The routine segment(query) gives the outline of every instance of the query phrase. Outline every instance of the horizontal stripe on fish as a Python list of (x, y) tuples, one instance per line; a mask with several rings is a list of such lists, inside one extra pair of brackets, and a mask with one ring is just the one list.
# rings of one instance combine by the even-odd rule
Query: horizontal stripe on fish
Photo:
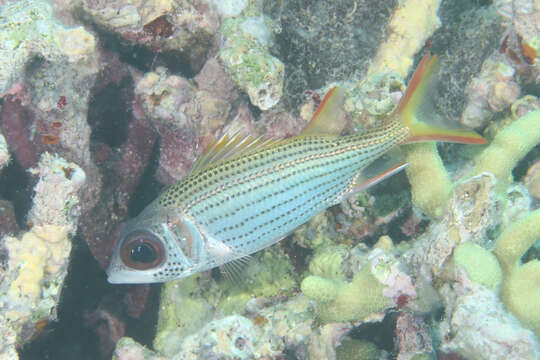
[(354, 192), (361, 191), (398, 172), (406, 166), (390, 148), (412, 141), (439, 140), (477, 144), (486, 142), (481, 136), (467, 129), (456, 129), (454, 124), (432, 114), (431, 101), (423, 95), (432, 93), (437, 65), (436, 57), (427, 54), (422, 60), (396, 110), (380, 127), (355, 135), (341, 137), (337, 134), (345, 127), (343, 103), (347, 97), (346, 91), (337, 87), (328, 92), (303, 134), (289, 139), (272, 140), (227, 134), (211, 142), (196, 161), (189, 175), (168, 189), (123, 228), (108, 269), (108, 280), (113, 283), (140, 283), (169, 281), (213, 268), (265, 248), (278, 241), (324, 209), (338, 203)]

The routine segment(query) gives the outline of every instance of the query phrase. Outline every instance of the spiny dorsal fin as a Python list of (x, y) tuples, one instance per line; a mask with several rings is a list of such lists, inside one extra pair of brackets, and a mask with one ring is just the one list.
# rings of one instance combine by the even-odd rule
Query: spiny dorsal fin
[(261, 136), (256, 138), (250, 135), (243, 134), (240, 132), (236, 132), (232, 133), (226, 133), (219, 138), (212, 141), (194, 163), (191, 170), (192, 174), (204, 168), (210, 164), (226, 159), (236, 157), (259, 150), (268, 146), (274, 145), (281, 140), (269, 139), (264, 140)]
[(302, 132), (303, 135), (310, 134), (316, 134), (339, 135), (347, 127), (346, 116), (343, 106), (346, 98), (346, 92), (343, 88), (335, 86), (327, 93), (310, 121)]

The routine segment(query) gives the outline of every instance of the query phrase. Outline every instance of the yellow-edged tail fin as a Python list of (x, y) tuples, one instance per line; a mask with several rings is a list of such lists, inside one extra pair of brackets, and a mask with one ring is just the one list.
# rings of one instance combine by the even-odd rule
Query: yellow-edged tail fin
[(400, 117), (403, 124), (410, 128), (411, 135), (407, 142), (412, 142), (434, 140), (446, 142), (453, 142), (471, 144), (483, 144), (487, 142), (482, 136), (471, 130), (460, 128), (458, 122), (453, 122), (446, 119), (436, 111), (433, 101), (433, 95), (437, 93), (436, 83), (439, 66), (437, 54), (432, 56), (429, 51), (420, 62), (411, 79), (409, 85), (396, 110), (396, 114)]

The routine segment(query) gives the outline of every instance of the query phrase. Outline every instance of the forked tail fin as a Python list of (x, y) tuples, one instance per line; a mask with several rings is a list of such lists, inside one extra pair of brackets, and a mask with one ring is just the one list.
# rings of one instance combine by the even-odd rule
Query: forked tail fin
[(458, 124), (446, 119), (436, 111), (433, 101), (433, 94), (436, 94), (436, 83), (439, 64), (437, 55), (432, 55), (428, 52), (423, 58), (414, 73), (410, 81), (407, 89), (396, 109), (396, 114), (400, 116), (402, 123), (406, 126), (410, 128), (411, 136), (407, 142), (412, 142), (434, 140), (446, 142), (453, 142), (471, 144), (483, 144), (487, 142), (482, 136), (471, 130), (460, 128)]

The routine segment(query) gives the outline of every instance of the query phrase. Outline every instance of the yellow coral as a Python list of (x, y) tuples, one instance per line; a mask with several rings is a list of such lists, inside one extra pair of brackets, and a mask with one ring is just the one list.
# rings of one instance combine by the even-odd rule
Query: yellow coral
[(443, 211), (451, 190), (451, 183), (450, 178), (438, 154), (435, 142), (414, 144), (406, 148), (406, 159), (409, 165), (406, 170), (411, 186), (412, 199), (414, 204), (430, 217), (438, 217), (442, 215)]
[(473, 176), (485, 172), (490, 172), (494, 174), (498, 180), (500, 189), (505, 188), (512, 180), (512, 170), (520, 159), (524, 157), (530, 150), (540, 142), (540, 109), (529, 113), (516, 120), (498, 133), (488, 147), (480, 154), (476, 160), (476, 165), (473, 171)]
[(375, 73), (393, 71), (403, 77), (405, 77), (413, 63), (413, 56), (425, 43), (425, 42), (440, 25), (440, 21), (437, 15), (437, 12), (440, 4), (440, 0), (406, 0), (401, 2), (398, 8), (395, 12), (389, 24), (389, 33), (388, 40), (380, 47), (373, 64), (369, 70), (370, 74)]
[(30, 231), (24, 234), (20, 240), (13, 237), (7, 237), (5, 240), (5, 245), (9, 253), (9, 269), (18, 269), (17, 277), (11, 282), (8, 292), (8, 296), (13, 300), (20, 299), (26, 299), (31, 301), (35, 301), (39, 298), (41, 290), (41, 282), (45, 274), (52, 274), (59, 271), (64, 261), (64, 259), (68, 257), (71, 247), (67, 229), (63, 227), (51, 225), (36, 226)]
[(454, 251), (453, 259), (455, 263), (466, 271), (469, 278), (472, 282), (494, 289), (499, 285), (502, 280), (502, 272), (499, 263), (494, 255), (480, 246), (470, 241), (468, 241), (458, 246)]
[(335, 321), (359, 321), (364, 319), (373, 314), (381, 312), (391, 305), (391, 300), (382, 295), (384, 287), (372, 274), (369, 266), (365, 266), (356, 274), (350, 283), (342, 280), (330, 280), (316, 276), (308, 276), (302, 283), (302, 289), (305, 295), (320, 302), (320, 311), (319, 315), (322, 321), (328, 322)]
[(512, 312), (521, 322), (533, 330), (540, 337), (540, 261), (534, 260), (520, 266), (520, 258), (534, 243), (540, 236), (540, 208), (520, 219), (505, 230), (497, 240), (494, 251), (503, 269), (504, 278), (500, 296), (506, 308)]

